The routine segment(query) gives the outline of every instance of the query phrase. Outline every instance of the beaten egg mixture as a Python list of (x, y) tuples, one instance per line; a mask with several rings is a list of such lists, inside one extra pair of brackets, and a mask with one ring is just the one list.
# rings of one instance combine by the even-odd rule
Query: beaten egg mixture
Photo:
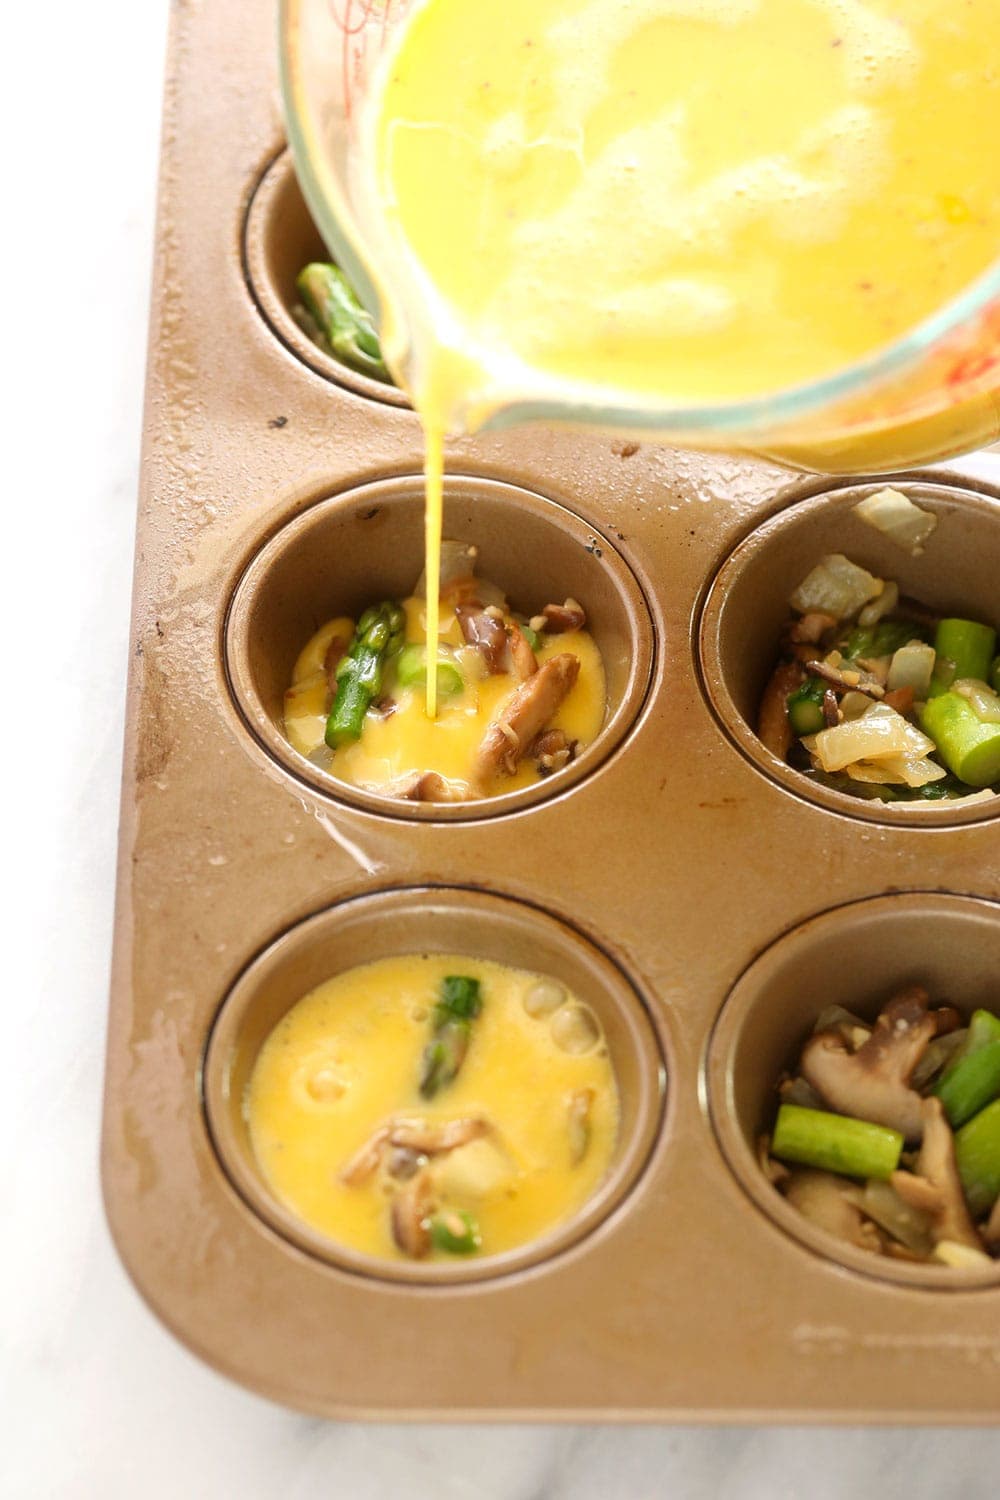
[[(406, 1170), (426, 1173), (425, 1211), (475, 1224), (475, 1252), (494, 1255), (538, 1238), (578, 1211), (601, 1183), (613, 1157), (619, 1114), (617, 1089), (605, 1040), (591, 1012), (554, 980), (492, 962), (454, 955), (418, 954), (381, 959), (328, 980), (293, 1006), (263, 1045), (249, 1083), (244, 1107), (254, 1153), (270, 1189), (290, 1211), (329, 1239), (371, 1256), (398, 1259), (407, 1255), (394, 1236), (392, 1202), (415, 1180), (396, 1173), (398, 1155), (385, 1133), (397, 1124), (414, 1139), (444, 1127), (476, 1124), (470, 1139), (451, 1149), (411, 1152)], [(483, 1006), (470, 1025), (468, 1049), (457, 1075), (427, 1099), (420, 1092), (421, 1061), (432, 1033), (435, 1003), (444, 979), (455, 974), (478, 980)], [(373, 1140), (375, 1166), (363, 1173), (356, 1168)], [(430, 1256), (448, 1259), (448, 1251), (431, 1246)]]

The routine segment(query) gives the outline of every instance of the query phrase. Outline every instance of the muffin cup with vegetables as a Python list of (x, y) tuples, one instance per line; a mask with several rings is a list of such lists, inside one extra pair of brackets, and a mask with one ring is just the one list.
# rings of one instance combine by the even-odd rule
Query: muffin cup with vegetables
[(341, 616), (325, 624), (303, 648), (285, 697), (284, 730), (295, 749), (333, 776), (393, 800), (452, 804), (500, 794), (558, 774), (598, 735), (606, 714), (604, 663), (586, 627), (585, 609), (573, 598), (548, 603), (529, 618), (514, 613), (501, 589), (475, 574), (476, 547), (447, 540), (442, 547), (441, 630), (434, 658), (438, 703), (433, 719), (427, 714), (426, 687), (431, 668), (423, 577), (409, 598), (370, 605), (356, 622)]
[(913, 983), (889, 998), (873, 1023), (837, 1005), (822, 1011), (794, 1066), (778, 1084), (779, 1105), (772, 1131), (759, 1139), (761, 1169), (797, 1212), (837, 1238), (874, 1254), (962, 1269), (985, 1269), (1000, 1256), (1000, 1014), (978, 1007), (966, 1024), (953, 1006), (932, 1004), (925, 988)]
[(256, 305), (276, 337), (314, 372), (371, 400), (404, 408), (410, 404), (404, 392), (395, 386), (382, 358), (379, 338), (372, 319), (343, 268), (329, 260), (329, 252), (311, 216), (295, 174), (290, 153), (284, 149), (265, 169), (251, 198), (244, 226), (244, 264)]
[(706, 1056), (706, 1081), (713, 1126), (727, 1162), (750, 1199), (781, 1229), (816, 1254), (881, 1280), (941, 1290), (1000, 1285), (997, 1196), (1000, 1184), (1000, 906), (985, 899), (942, 892), (911, 891), (867, 898), (831, 908), (799, 922), (763, 949), (735, 983), (714, 1026)]
[(751, 762), (790, 792), (819, 806), (867, 821), (927, 827), (978, 823), (1000, 814), (1000, 705), (994, 557), (1000, 544), (1000, 509), (990, 497), (932, 478), (853, 484), (800, 498), (758, 524), (727, 557), (708, 590), (698, 629), (705, 692), (728, 734)]
[[(938, 615), (919, 601), (904, 596), (896, 580), (879, 578), (840, 552), (823, 556), (790, 596), (791, 614), (782, 632), (781, 656), (764, 691), (757, 729), (766, 748), (816, 781), (850, 795), (887, 801), (992, 797), (1000, 779), (1000, 674), (996, 627), (985, 621)], [(916, 510), (901, 494), (898, 504)]]

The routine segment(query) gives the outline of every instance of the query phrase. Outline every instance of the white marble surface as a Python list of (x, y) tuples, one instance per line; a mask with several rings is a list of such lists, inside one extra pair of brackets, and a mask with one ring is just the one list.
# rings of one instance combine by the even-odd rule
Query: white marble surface
[[(829, 1500), (871, 1494), (883, 1500), (983, 1500), (998, 1493), (1000, 1432), (389, 1427), (335, 1426), (293, 1415), (242, 1392), (198, 1364), (153, 1320), (126, 1280), (109, 1242), (100, 1205), (97, 1158), (114, 873), (122, 708), (166, 0), (55, 0), (49, 5), (6, 5), (4, 311), (6, 568), (0, 599), (8, 678), (3, 764), (20, 778), (4, 784), (5, 903), (16, 962), (4, 992), (0, 1183), (0, 1493), (9, 1500), (275, 1496), (392, 1500), (649, 1500), (659, 1496)], [(22, 758), (28, 726), (31, 766)]]

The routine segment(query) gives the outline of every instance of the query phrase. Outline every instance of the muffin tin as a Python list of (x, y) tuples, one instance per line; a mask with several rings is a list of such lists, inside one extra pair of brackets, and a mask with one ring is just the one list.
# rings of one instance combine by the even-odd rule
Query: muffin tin
[[(748, 725), (790, 587), (828, 537), (908, 578), (911, 563), (848, 513), (859, 484), (803, 477), (758, 461), (683, 453), (568, 429), (485, 434), (449, 447), (446, 529), (481, 542), (485, 565), (515, 597), (579, 595), (609, 661), (612, 705), (606, 730), (566, 777), (469, 809), (389, 806), (337, 786), (281, 740), (276, 710), (295, 652), (321, 618), (367, 595), (408, 586), (419, 571), (420, 427), (400, 396), (341, 370), (299, 336), (289, 305), (296, 259), (319, 248), (291, 174), (277, 105), (271, 6), (174, 7), (140, 503), (103, 1152), (106, 1210), (123, 1260), (149, 1304), (191, 1349), (247, 1386), (301, 1409), (341, 1417), (993, 1422), (1000, 1407), (1000, 1277), (952, 1276), (862, 1259), (800, 1223), (752, 1170), (751, 1152), (773, 1078), (827, 1000), (874, 1008), (894, 982), (925, 976), (939, 998), (996, 1004), (1000, 954), (1000, 833), (988, 803), (908, 815), (813, 792), (764, 753)], [(566, 974), (602, 1014), (624, 1095), (620, 1151), (606, 1185), (576, 1220), (511, 1260), (424, 1274), (350, 1260), (287, 1219), (258, 1181), (238, 1108), (245, 1073), (268, 1026), (316, 981), (378, 943), (386, 951), (412, 943), (474, 952)], [(990, 458), (892, 480), (942, 513), (913, 589), (994, 616), (1000, 511)]]

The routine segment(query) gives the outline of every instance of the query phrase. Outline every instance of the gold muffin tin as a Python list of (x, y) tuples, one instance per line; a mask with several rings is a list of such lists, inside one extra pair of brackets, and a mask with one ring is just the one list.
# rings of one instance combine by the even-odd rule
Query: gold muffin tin
[[(911, 815), (815, 791), (761, 748), (750, 724), (791, 586), (832, 540), (930, 599), (996, 619), (999, 491), (955, 468), (893, 479), (941, 517), (923, 560), (909, 561), (851, 515), (859, 485), (809, 479), (761, 462), (660, 450), (569, 429), (488, 434), (450, 446), (446, 529), (481, 543), (484, 566), (518, 603), (573, 593), (584, 602), (610, 671), (607, 727), (571, 770), (538, 788), (462, 809), (393, 806), (338, 785), (289, 749), (279, 732), (279, 701), (297, 651), (321, 620), (370, 596), (409, 588), (419, 569), (420, 428), (399, 394), (343, 371), (304, 339), (293, 320), (294, 270), (320, 248), (291, 173), (277, 104), (272, 6), (215, 1), (173, 9), (138, 537), (103, 1159), (107, 1211), (121, 1255), (146, 1299), (177, 1336), (217, 1368), (286, 1404), (341, 1417), (995, 1422), (1000, 1398), (1000, 1286), (860, 1257), (795, 1220), (750, 1163), (774, 1076), (828, 1000), (872, 1009), (895, 982), (924, 976), (938, 998), (994, 1004), (1000, 959), (1000, 838), (993, 805), (941, 806)], [(607, 1183), (576, 1220), (510, 1259), (449, 1272), (366, 1265), (319, 1242), (268, 1197), (248, 1151), (239, 1098), (266, 1029), (320, 978), (357, 960), (362, 940), (390, 953), (404, 945), (468, 951), (566, 975), (601, 1015), (619, 1076), (624, 1124)]]

